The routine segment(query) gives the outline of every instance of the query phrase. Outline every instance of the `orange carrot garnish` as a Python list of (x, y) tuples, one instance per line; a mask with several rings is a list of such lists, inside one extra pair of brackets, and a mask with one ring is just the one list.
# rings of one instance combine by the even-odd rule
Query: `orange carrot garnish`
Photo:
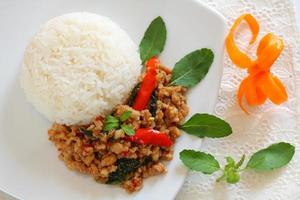
[(244, 20), (248, 24), (252, 34), (252, 38), (248, 45), (252, 45), (255, 41), (259, 32), (259, 25), (255, 18), (250, 14), (245, 14), (237, 18), (230, 30), (226, 39), (226, 47), (228, 55), (234, 64), (241, 68), (248, 69), (248, 76), (241, 82), (237, 96), (240, 107), (248, 114), (242, 103), (244, 96), (249, 106), (255, 106), (263, 104), (269, 98), (273, 103), (278, 105), (287, 100), (288, 96), (284, 86), (280, 80), (275, 76), (271, 74), (270, 69), (272, 65), (280, 55), (284, 47), (283, 40), (277, 36), (271, 33), (266, 34), (260, 41), (256, 53), (257, 57), (256, 60), (252, 60), (248, 55), (239, 50), (234, 40), (234, 34), (240, 23)]

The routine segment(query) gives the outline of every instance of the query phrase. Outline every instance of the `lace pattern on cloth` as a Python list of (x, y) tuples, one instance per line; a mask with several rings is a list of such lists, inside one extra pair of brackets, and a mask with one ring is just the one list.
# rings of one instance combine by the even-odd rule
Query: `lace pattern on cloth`
[(282, 80), (286, 87), (288, 92), (289, 98), (287, 102), (280, 106), (276, 106), (268, 101), (263, 106), (252, 108), (246, 107), (250, 111), (250, 115), (246, 115), (239, 107), (236, 100), (236, 94), (239, 84), (246, 74), (245, 70), (242, 70), (233, 65), (226, 54), (224, 61), (224, 70), (217, 103), (215, 109), (215, 114), (223, 118), (231, 124), (233, 129), (233, 134), (228, 137), (219, 139), (204, 139), (202, 144), (201, 151), (208, 152), (216, 156), (223, 166), (225, 161), (224, 157), (229, 155), (238, 160), (244, 153), (247, 161), (252, 153), (273, 143), (284, 141), (294, 144), (296, 148), (295, 156), (289, 165), (283, 168), (266, 173), (256, 173), (249, 170), (242, 173), (240, 183), (232, 185), (223, 182), (217, 183), (215, 181), (220, 174), (215, 174), (211, 176), (204, 175), (196, 172), (190, 172), (181, 190), (177, 196), (176, 200), (251, 200), (287, 200), (300, 199), (300, 125), (299, 120), (300, 70), (299, 66), (300, 62), (299, 35), (296, 23), (294, 7), (292, 0), (261, 0), (257, 1), (249, 0), (203, 0), (202, 2), (222, 13), (225, 17), (229, 28), (238, 16), (244, 13), (252, 13), (258, 20), (261, 28), (257, 42), (253, 46), (247, 47), (250, 36), (249, 30), (245, 30), (246, 24), (242, 25), (237, 36), (239, 43), (243, 50), (254, 56), (258, 41), (262, 36), (268, 32), (272, 32), (284, 39), (285, 45), (284, 50), (280, 57), (272, 67), (272, 72)]

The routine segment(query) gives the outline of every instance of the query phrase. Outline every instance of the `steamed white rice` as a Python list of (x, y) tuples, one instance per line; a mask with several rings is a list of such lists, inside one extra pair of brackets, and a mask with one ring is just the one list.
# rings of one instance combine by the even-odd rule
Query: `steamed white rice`
[(135, 84), (140, 73), (141, 68), (139, 56), (137, 52), (137, 47), (125, 31), (112, 21), (105, 17), (90, 13), (70, 13), (52, 19), (42, 26), (30, 43), (25, 52), (21, 75), (21, 84), (25, 92), (28, 99), (36, 108), (40, 112), (50, 120), (58, 123), (70, 125), (87, 123), (94, 117), (98, 115), (107, 115), (118, 104), (122, 103), (128, 96), (131, 90)]

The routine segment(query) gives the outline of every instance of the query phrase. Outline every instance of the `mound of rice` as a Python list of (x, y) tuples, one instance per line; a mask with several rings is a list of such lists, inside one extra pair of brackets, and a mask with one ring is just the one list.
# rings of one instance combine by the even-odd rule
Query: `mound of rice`
[(137, 47), (125, 31), (112, 21), (105, 17), (90, 13), (70, 13), (52, 19), (42, 26), (38, 33), (33, 38), (25, 52), (21, 75), (21, 85), (28, 99), (36, 108), (40, 112), (50, 120), (62, 124), (83, 124), (87, 123), (94, 117), (98, 115), (105, 115), (111, 112), (117, 104), (124, 102), (137, 81), (141, 68), (139, 56), (137, 52)]

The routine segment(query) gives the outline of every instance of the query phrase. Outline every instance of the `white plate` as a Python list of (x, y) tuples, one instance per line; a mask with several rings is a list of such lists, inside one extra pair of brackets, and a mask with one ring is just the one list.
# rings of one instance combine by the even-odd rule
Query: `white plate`
[(195, 0), (153, 0), (149, 1), (141, 0), (54, 0), (29, 0), (25, 1), (17, 0), (0, 0), (0, 72), (1, 76), (0, 91), (0, 189), (20, 199), (33, 200), (60, 200), (123, 199), (164, 200), (173, 199), (183, 182), (187, 171), (180, 162), (178, 154), (183, 148), (199, 148), (201, 140), (184, 134), (176, 144), (174, 159), (168, 163), (168, 174), (146, 179), (142, 191), (129, 195), (118, 187), (96, 183), (92, 178), (68, 170), (62, 161), (57, 158), (58, 154), (55, 147), (47, 140), (47, 130), (51, 123), (35, 111), (32, 106), (25, 101), (24, 94), (20, 88), (18, 74), (24, 50), (29, 40), (42, 24), (51, 18), (65, 13), (79, 11), (86, 11), (108, 16), (126, 30), (132, 38), (138, 44), (146, 28), (152, 19), (159, 15), (165, 20), (168, 32), (166, 46), (161, 58), (162, 62), (169, 66), (173, 66), (176, 61), (193, 50), (205, 47), (213, 50), (215, 57), (213, 64), (206, 78), (196, 87), (190, 91), (188, 101), (190, 108), (190, 116), (197, 112), (212, 112), (216, 99), (222, 72), (223, 42), (224, 42), (225, 26), (224, 20), (219, 14), (204, 6)]

